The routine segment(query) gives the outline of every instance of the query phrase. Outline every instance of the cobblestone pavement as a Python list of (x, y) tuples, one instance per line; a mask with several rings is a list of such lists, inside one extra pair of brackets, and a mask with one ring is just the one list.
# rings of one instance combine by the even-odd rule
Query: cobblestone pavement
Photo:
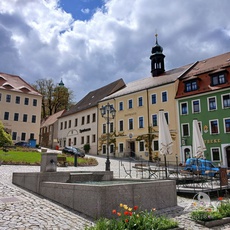
[[(64, 229), (71, 229), (83, 230), (87, 226), (92, 225), (92, 220), (85, 216), (48, 200), (24, 190), (12, 184), (12, 172), (40, 172), (40, 166), (10, 166), (2, 165), (0, 168), (0, 230), (15, 229), (19, 230), (30, 229), (36, 230), (37, 229), (59, 230)], [(170, 208), (162, 210), (161, 213), (170, 217), (174, 218), (179, 222), (179, 226), (187, 230), (193, 230), (208, 229), (196, 223), (189, 218), (189, 209), (185, 210), (192, 203), (192, 199), (190, 199), (178, 196), (178, 206), (174, 208)], [(57, 171), (84, 171), (105, 170), (105, 158), (96, 157), (100, 165), (93, 167), (58, 167)], [(122, 169), (120, 170), (121, 165), (118, 160), (111, 159), (111, 170), (114, 171), (114, 177), (123, 177), (126, 175)], [(230, 229), (230, 224), (220, 226), (211, 229)], [(124, 161), (123, 163), (127, 170), (131, 167), (130, 163)]]

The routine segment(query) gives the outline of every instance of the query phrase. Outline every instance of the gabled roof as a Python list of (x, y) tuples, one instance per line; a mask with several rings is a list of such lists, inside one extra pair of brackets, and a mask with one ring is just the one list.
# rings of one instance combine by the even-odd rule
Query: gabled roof
[(21, 77), (14, 75), (4, 73), (0, 73), (0, 89), (8, 90), (9, 91), (22, 92), (24, 93), (37, 95), (41, 96), (42, 95), (38, 92), (30, 85), (21, 78)]
[(125, 88), (122, 89), (118, 91), (113, 94), (106, 97), (101, 100), (102, 101), (118, 97), (137, 92), (143, 90), (152, 88), (167, 84), (174, 82), (187, 71), (193, 66), (193, 64), (189, 64), (181, 67), (170, 70), (165, 72), (159, 76), (155, 77), (150, 76), (152, 77), (145, 78), (135, 81), (128, 83)]
[(75, 105), (70, 108), (69, 110), (64, 112), (61, 117), (67, 116), (87, 109), (92, 107), (96, 106), (99, 101), (103, 98), (120, 90), (125, 87), (125, 84), (122, 78), (118, 80), (113, 82), (105, 86), (90, 92), (81, 100)]
[(223, 54), (199, 61), (197, 63), (189, 72), (188, 74), (184, 75), (181, 79), (181, 80), (184, 79), (188, 80), (193, 76), (197, 76), (208, 72), (209, 74), (221, 71), (224, 71), (225, 68), (229, 66), (230, 66), (230, 52), (228, 52)]
[(50, 126), (51, 125), (55, 123), (58, 119), (58, 117), (60, 117), (64, 111), (65, 110), (62, 110), (50, 116), (44, 121), (41, 123), (41, 128)]

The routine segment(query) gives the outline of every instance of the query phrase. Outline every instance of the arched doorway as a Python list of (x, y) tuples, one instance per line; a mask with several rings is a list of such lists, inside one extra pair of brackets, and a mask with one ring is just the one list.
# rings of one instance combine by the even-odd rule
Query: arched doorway
[(191, 157), (190, 153), (190, 149), (189, 148), (185, 148), (184, 151), (184, 155), (185, 163), (187, 159)]

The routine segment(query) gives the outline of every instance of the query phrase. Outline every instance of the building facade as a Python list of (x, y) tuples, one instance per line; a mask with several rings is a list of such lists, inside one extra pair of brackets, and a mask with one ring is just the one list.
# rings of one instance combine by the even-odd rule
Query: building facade
[(21, 141), (29, 142), (33, 145), (38, 144), (39, 136), (40, 125), (41, 113), (41, 104), (42, 96), (32, 87), (22, 79), (18, 76), (8, 74), (4, 73), (0, 73), (0, 119), (2, 122), (8, 133), (12, 134), (12, 139), (14, 143)]
[[(163, 156), (159, 156), (158, 141), (158, 135), (159, 131), (158, 116), (159, 110), (163, 109), (167, 120), (170, 131), (174, 141), (173, 144), (173, 154), (168, 156), (167, 157), (167, 161), (176, 161), (176, 157), (179, 156), (179, 139), (177, 130), (178, 124), (178, 117), (175, 96), (177, 91), (178, 79), (189, 70), (192, 65), (185, 66), (165, 72), (164, 67), (164, 59), (163, 50), (156, 39), (156, 45), (152, 48), (151, 63), (151, 70), (152, 76), (147, 78), (141, 79), (127, 84), (126, 87), (100, 101), (98, 105), (99, 109), (108, 103), (114, 106), (116, 110), (116, 115), (114, 119), (110, 121), (109, 136), (110, 136), (109, 151), (109, 155), (122, 156), (127, 156), (139, 158), (152, 161), (155, 159), (163, 159)], [(108, 135), (106, 127), (106, 120), (99, 116), (98, 121), (99, 154), (107, 154), (107, 147), (106, 136)]]
[(64, 111), (65, 110), (62, 110), (58, 112), (48, 117), (48, 118), (41, 122), (40, 135), (40, 140), (39, 142), (42, 147), (45, 147), (53, 149), (59, 149), (58, 136), (58, 117), (60, 117)]
[(117, 80), (105, 86), (90, 92), (80, 101), (75, 105), (67, 111), (64, 112), (58, 119), (58, 141), (61, 149), (66, 146), (70, 146), (77, 147), (83, 149), (86, 144), (90, 144), (90, 150), (89, 152), (93, 154), (97, 154), (98, 148), (98, 141), (97, 143), (98, 138), (97, 134), (98, 126), (98, 112), (97, 105), (98, 101), (104, 97), (109, 95), (124, 87), (125, 85), (122, 79)]
[(192, 149), (193, 144), (192, 129), (192, 123), (194, 119), (198, 120), (201, 132), (202, 132), (205, 145), (207, 150), (204, 152), (205, 158), (230, 168), (230, 73), (229, 75), (230, 67), (230, 53), (226, 53), (221, 55), (201, 61), (197, 62), (195, 66), (191, 69), (189, 73), (180, 78), (180, 81), (176, 98), (178, 102), (179, 116), (179, 122), (180, 126), (178, 128), (180, 135), (180, 141), (181, 151), (180, 155), (182, 162), (185, 162), (187, 158), (194, 156)]

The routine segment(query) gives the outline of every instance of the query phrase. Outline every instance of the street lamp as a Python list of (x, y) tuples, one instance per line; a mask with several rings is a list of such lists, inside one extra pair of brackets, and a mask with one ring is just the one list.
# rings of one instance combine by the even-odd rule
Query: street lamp
[(101, 107), (101, 109), (100, 109), (102, 117), (104, 117), (106, 119), (107, 123), (107, 157), (105, 165), (106, 165), (105, 169), (106, 171), (110, 171), (110, 167), (109, 152), (109, 129), (110, 119), (114, 119), (116, 112), (116, 111), (113, 106), (108, 103), (107, 104), (107, 105)]

